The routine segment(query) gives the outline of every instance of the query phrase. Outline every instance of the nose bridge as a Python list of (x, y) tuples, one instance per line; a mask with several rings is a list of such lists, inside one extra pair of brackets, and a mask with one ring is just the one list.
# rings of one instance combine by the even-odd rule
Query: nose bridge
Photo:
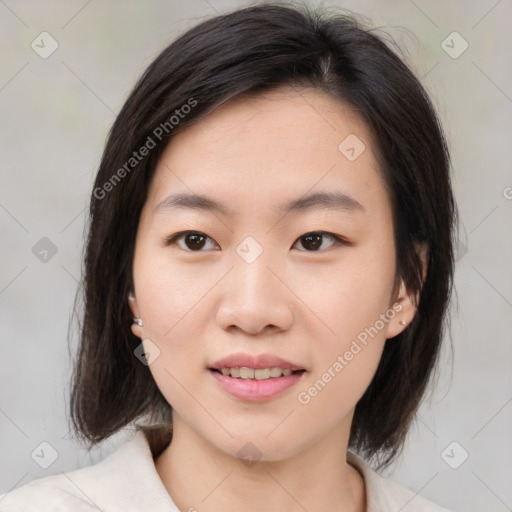
[(258, 303), (262, 306), (264, 301), (268, 301), (271, 295), (279, 292), (276, 285), (277, 281), (275, 277), (268, 267), (280, 267), (279, 263), (273, 258), (271, 249), (264, 247), (252, 237), (247, 237), (236, 249), (233, 264), (234, 266), (232, 279), (235, 295), (238, 295), (239, 300)]
[(274, 257), (271, 250), (264, 249), (261, 245), (257, 246), (254, 240), (246, 240), (237, 247), (236, 252), (233, 256), (232, 270), (226, 280), (221, 304), (218, 313), (218, 320), (225, 328), (232, 325), (236, 325), (247, 332), (256, 333), (270, 325), (284, 329), (288, 328), (293, 318), (290, 302), (290, 293), (287, 289), (274, 274), (280, 275), (279, 269), (283, 267)]

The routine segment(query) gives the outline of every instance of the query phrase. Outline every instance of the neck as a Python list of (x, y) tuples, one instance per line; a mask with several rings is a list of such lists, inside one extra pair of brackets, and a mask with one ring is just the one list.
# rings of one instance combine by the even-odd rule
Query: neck
[(341, 512), (363, 512), (366, 508), (364, 481), (359, 472), (346, 461), (348, 434), (344, 442), (339, 441), (343, 438), (338, 430), (334, 430), (317, 443), (287, 459), (276, 461), (261, 461), (251, 464), (223, 452), (193, 431), (175, 413), (173, 421), (174, 430), (172, 442), (156, 459), (155, 467), (165, 487), (180, 510), (208, 512), (231, 512), (243, 510), (249, 512), (265, 510), (280, 510), (286, 512), (321, 510)]

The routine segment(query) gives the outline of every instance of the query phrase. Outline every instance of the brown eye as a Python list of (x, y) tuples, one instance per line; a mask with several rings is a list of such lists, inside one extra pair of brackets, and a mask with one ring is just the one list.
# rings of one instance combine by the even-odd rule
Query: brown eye
[[(203, 233), (191, 231), (184, 231), (176, 234), (163, 240), (164, 246), (177, 245), (182, 249), (189, 252), (202, 252), (204, 249), (219, 248), (217, 244), (209, 237)], [(334, 245), (351, 245), (351, 243), (334, 234), (321, 231), (307, 233), (299, 238), (294, 245), (300, 243), (305, 250), (301, 250), (301, 252), (320, 252)], [(326, 245), (326, 240), (331, 242)], [(210, 247), (207, 246), (210, 242)]]
[(302, 236), (298, 239), (298, 243), (300, 241), (302, 246), (306, 249), (306, 252), (318, 252), (320, 248), (326, 249), (326, 247), (321, 248), (323, 243), (326, 239), (334, 242), (327, 246), (328, 247), (338, 244), (342, 244), (343, 242), (340, 237), (330, 233), (320, 231), (318, 232), (314, 232), (308, 233)]
[(164, 244), (167, 246), (172, 245), (177, 245), (181, 248), (187, 251), (192, 252), (201, 252), (206, 245), (208, 240), (214, 243), (214, 247), (218, 247), (213, 241), (212, 239), (203, 233), (199, 232), (186, 231), (184, 232), (178, 233), (164, 240)]
[(184, 241), (186, 246), (191, 249), (194, 250), (202, 249), (205, 243), (205, 236), (200, 234), (188, 234), (184, 236)]

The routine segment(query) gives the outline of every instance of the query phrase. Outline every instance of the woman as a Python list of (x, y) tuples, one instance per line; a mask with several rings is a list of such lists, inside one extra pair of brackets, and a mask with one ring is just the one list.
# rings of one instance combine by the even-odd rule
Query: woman
[(232, 510), (439, 511), (444, 509), (381, 476), (370, 466), (385, 467), (397, 458), (437, 360), (452, 286), (455, 207), (450, 184), (448, 152), (436, 114), (420, 82), (380, 38), (346, 15), (327, 16), (302, 8), (266, 4), (243, 9), (205, 21), (182, 35), (151, 63), (128, 98), (112, 128), (92, 192), (84, 278), (84, 314), (71, 400), (72, 423), (79, 438), (93, 446), (127, 426), (134, 426), (135, 436), (97, 465), (33, 481), (0, 497), (0, 510), (149, 510), (228, 511)]

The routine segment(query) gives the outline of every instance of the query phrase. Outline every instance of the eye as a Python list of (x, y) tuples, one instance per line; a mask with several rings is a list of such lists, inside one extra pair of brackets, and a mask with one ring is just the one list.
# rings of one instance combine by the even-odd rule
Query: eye
[[(171, 236), (163, 240), (165, 246), (177, 245), (184, 250), (191, 252), (201, 252), (207, 245), (207, 240), (214, 244), (209, 248), (220, 248), (210, 237), (201, 232), (193, 231), (184, 231)], [(299, 241), (306, 250), (300, 252), (317, 252), (326, 249), (324, 242), (326, 239), (332, 242), (327, 248), (336, 245), (351, 245), (351, 243), (334, 234), (321, 231), (310, 232), (303, 235), (294, 243), (294, 247)]]
[[(213, 241), (212, 239), (203, 233), (194, 231), (184, 231), (176, 234), (168, 238), (163, 239), (165, 246), (174, 245), (183, 240), (184, 244), (178, 244), (181, 248), (190, 252), (200, 252), (206, 246), (205, 241), (208, 240)], [(215, 244), (215, 248), (219, 246)]]
[(324, 240), (327, 239), (331, 240), (332, 242), (328, 247), (335, 245), (349, 245), (349, 243), (338, 236), (331, 233), (321, 231), (313, 232), (307, 233), (303, 235), (298, 239), (296, 243), (301, 242), (302, 246), (306, 247), (306, 251), (301, 252), (318, 252), (320, 248), (324, 249), (326, 248), (323, 244)]

